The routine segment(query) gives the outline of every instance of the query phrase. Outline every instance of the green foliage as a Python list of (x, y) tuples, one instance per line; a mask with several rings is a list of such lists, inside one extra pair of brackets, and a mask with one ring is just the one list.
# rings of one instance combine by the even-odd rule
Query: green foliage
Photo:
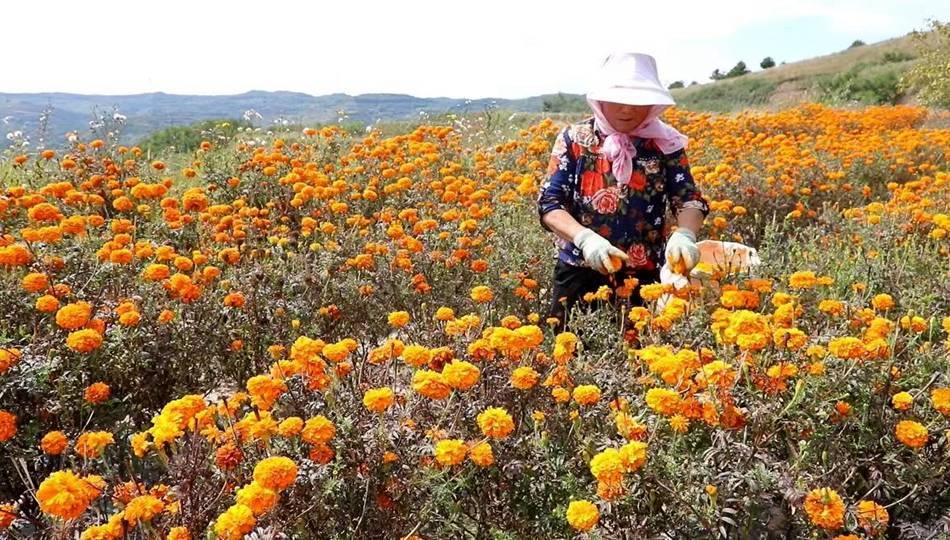
[(582, 97), (559, 93), (543, 100), (542, 109), (543, 112), (586, 112), (588, 109), (588, 104)]
[(685, 85), (684, 81), (680, 80), (676, 81), (675, 81), (668, 86), (668, 90), (669, 89), (683, 88)]
[(203, 140), (207, 140), (217, 144), (224, 140), (230, 140), (241, 128), (251, 126), (245, 120), (222, 119), (220, 120), (208, 120), (184, 126), (175, 126), (164, 129), (148, 136), (138, 142), (138, 146), (144, 151), (154, 155), (167, 150), (189, 153), (197, 149)]
[(876, 105), (895, 104), (903, 94), (899, 85), (900, 79), (897, 70), (889, 68), (870, 68), (864, 64), (860, 64), (847, 71), (831, 76), (826, 76), (818, 79), (816, 86), (820, 93), (820, 100), (832, 104), (849, 104)]
[(745, 74), (750, 73), (744, 61), (740, 61), (726, 73), (725, 77), (728, 78), (738, 77)]
[(727, 112), (749, 106), (764, 104), (778, 84), (770, 79), (756, 77), (754, 78), (741, 78), (703, 87), (687, 95), (678, 98), (679, 105), (688, 109), (721, 112)]
[(770, 56), (766, 56), (760, 63), (760, 67), (764, 69), (767, 69), (775, 66), (775, 61)]
[(847, 48), (854, 48), (866, 45), (866, 43), (859, 39), (854, 41), (853, 41), (851, 45)]
[(915, 31), (913, 36), (919, 55), (918, 61), (901, 78), (899, 86), (902, 91), (915, 90), (920, 100), (925, 104), (945, 108), (950, 107), (950, 23), (944, 23), (937, 20), (931, 20), (931, 32), (923, 32)]

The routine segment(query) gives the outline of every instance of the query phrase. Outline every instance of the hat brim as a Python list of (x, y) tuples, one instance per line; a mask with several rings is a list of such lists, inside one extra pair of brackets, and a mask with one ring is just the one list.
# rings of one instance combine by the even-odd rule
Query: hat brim
[(602, 101), (632, 105), (662, 105), (671, 106), (676, 104), (669, 92), (664, 89), (652, 87), (610, 87), (588, 92), (586, 98), (598, 101)]

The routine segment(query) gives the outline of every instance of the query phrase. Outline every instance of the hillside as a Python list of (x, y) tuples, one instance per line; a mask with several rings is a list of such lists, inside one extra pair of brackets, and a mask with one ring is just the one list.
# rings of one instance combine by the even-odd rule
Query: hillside
[[(908, 35), (879, 42), (846, 49), (838, 52), (805, 60), (778, 65), (741, 76), (673, 90), (673, 94), (679, 105), (685, 109), (726, 112), (749, 108), (762, 108), (775, 109), (790, 106), (807, 101), (818, 101), (837, 105), (860, 104), (866, 105), (913, 101), (913, 96), (901, 95), (896, 86), (901, 74), (913, 64), (916, 53), (912, 38)], [(757, 64), (746, 59), (749, 66), (758, 68)]]
[(68, 131), (87, 132), (97, 113), (111, 117), (114, 110), (126, 117), (122, 140), (135, 141), (148, 134), (173, 125), (184, 125), (210, 119), (240, 118), (251, 109), (261, 115), (257, 125), (268, 125), (280, 120), (300, 124), (313, 124), (338, 121), (340, 111), (344, 111), (350, 121), (369, 122), (405, 119), (418, 116), (420, 112), (439, 113), (468, 113), (481, 111), (491, 106), (514, 111), (540, 111), (547, 95), (514, 100), (485, 98), (475, 100), (447, 98), (422, 98), (400, 94), (366, 94), (353, 96), (340, 93), (318, 96), (295, 92), (252, 91), (236, 95), (209, 96), (168, 94), (163, 92), (131, 95), (86, 95), (63, 93), (0, 94), (0, 117), (3, 131), (20, 130), (34, 141), (38, 140), (41, 116), (47, 107), (52, 107), (47, 130), (47, 144), (57, 146)]

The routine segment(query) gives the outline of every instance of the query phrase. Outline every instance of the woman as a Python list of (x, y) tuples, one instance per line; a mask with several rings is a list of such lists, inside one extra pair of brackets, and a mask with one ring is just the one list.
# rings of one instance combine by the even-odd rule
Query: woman
[[(685, 152), (687, 137), (660, 120), (659, 115), (674, 103), (671, 95), (660, 82), (653, 56), (637, 53), (621, 53), (608, 56), (601, 69), (600, 79), (586, 96), (594, 116), (564, 129), (555, 141), (546, 179), (542, 184), (538, 205), (542, 225), (555, 234), (559, 253), (554, 274), (551, 316), (558, 318), (563, 328), (572, 307), (580, 297), (607, 284), (615, 289), (631, 277), (641, 284), (657, 282), (664, 259), (673, 267), (687, 273), (700, 259), (695, 239), (708, 212), (708, 205), (693, 182)], [(676, 219), (677, 229), (667, 238), (665, 215), (668, 209)], [(638, 288), (631, 298), (639, 303)]]

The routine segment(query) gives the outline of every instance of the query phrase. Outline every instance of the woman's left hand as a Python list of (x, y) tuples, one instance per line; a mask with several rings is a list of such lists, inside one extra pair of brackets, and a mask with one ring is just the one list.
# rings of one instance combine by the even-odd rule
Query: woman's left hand
[(696, 265), (699, 261), (700, 255), (699, 249), (696, 243), (696, 236), (694, 232), (681, 226), (672, 233), (667, 242), (665, 253), (667, 265), (676, 273), (687, 275)]

